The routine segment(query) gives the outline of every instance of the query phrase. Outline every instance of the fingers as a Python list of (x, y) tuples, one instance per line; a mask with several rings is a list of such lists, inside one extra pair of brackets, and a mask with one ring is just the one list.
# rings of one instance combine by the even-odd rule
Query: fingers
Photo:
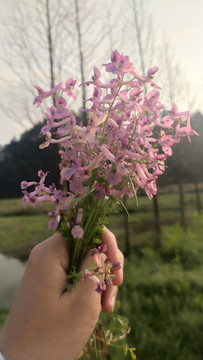
[[(35, 276), (39, 275), (37, 278), (37, 283), (46, 283), (46, 290), (49, 283), (53, 291), (56, 291), (62, 295), (62, 297), (70, 297), (66, 291), (67, 277), (66, 273), (69, 263), (69, 258), (67, 248), (67, 240), (63, 238), (60, 234), (56, 233), (48, 239), (36, 246), (32, 252), (29, 261), (31, 263), (31, 267)], [(105, 227), (103, 229), (103, 236), (102, 241), (107, 247), (106, 256), (111, 258), (111, 263), (118, 262), (121, 264), (121, 269), (117, 270), (111, 270), (115, 277), (113, 280), (113, 285), (108, 285), (106, 290), (102, 295), (102, 297), (95, 291), (96, 287), (95, 283), (89, 279), (80, 282), (74, 289), (74, 299), (80, 302), (84, 308), (88, 311), (94, 312), (95, 318), (98, 317), (101, 307), (107, 312), (112, 312), (114, 308), (117, 292), (117, 286), (121, 284), (123, 280), (123, 255), (118, 248), (115, 235)], [(87, 254), (81, 268), (83, 270), (90, 268), (92, 265), (93, 257)]]
[(116, 239), (114, 235), (110, 230), (105, 227), (103, 229), (103, 233), (102, 242), (107, 245), (107, 250), (106, 255), (111, 258), (111, 262), (120, 262), (121, 266), (121, 269), (117, 270), (112, 270), (112, 272), (115, 276), (115, 278), (113, 280), (113, 284), (115, 285), (119, 285), (122, 283), (123, 279), (123, 274), (124, 258), (122, 253), (118, 248)]
[(110, 313), (114, 311), (115, 304), (118, 290), (118, 287), (113, 285), (108, 285), (106, 291), (102, 294), (101, 303), (103, 312), (104, 311), (108, 313)]
[(101, 302), (103, 311), (108, 312), (113, 312), (115, 305), (118, 288), (118, 284), (119, 285), (122, 283), (123, 279), (123, 272), (124, 258), (122, 253), (118, 248), (116, 239), (113, 233), (105, 227), (103, 229), (103, 235), (102, 242), (107, 245), (107, 250), (106, 255), (111, 258), (111, 262), (120, 262), (121, 266), (122, 267), (118, 270), (112, 270), (112, 273), (116, 276), (113, 280), (113, 285), (108, 285), (106, 290), (102, 295)]
[[(112, 273), (115, 274), (115, 278), (113, 280), (113, 285), (108, 285), (105, 292), (101, 296), (95, 291), (96, 287), (95, 283), (91, 279), (86, 279), (84, 282), (82, 281), (77, 285), (74, 291), (76, 299), (78, 299), (84, 304), (86, 304), (82, 306), (88, 309), (94, 310), (97, 317), (102, 307), (105, 312), (113, 312), (115, 304), (118, 289), (118, 285), (122, 284), (123, 278), (123, 268), (124, 258), (122, 253), (118, 248), (115, 236), (111, 231), (104, 227), (103, 232), (102, 242), (107, 245), (106, 256), (111, 258), (111, 262), (119, 262), (121, 265), (121, 269), (117, 270), (113, 270)], [(80, 269), (87, 269), (91, 267), (93, 259), (88, 253)], [(105, 257), (102, 262), (104, 263)]]
[[(55, 264), (59, 264), (66, 271), (69, 265), (69, 257), (67, 247), (67, 240), (62, 237), (60, 233), (56, 233), (50, 237), (42, 242), (35, 246), (31, 252), (29, 259), (29, 261), (34, 259), (34, 260), (38, 259), (38, 261), (43, 263), (46, 262), (52, 262), (54, 261), (53, 265)], [(41, 257), (43, 257), (43, 262), (41, 261)]]

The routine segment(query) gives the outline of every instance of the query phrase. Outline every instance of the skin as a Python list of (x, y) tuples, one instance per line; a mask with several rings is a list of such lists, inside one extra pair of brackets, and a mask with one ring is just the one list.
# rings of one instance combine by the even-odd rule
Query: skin
[[(116, 271), (113, 285), (107, 287), (107, 290), (100, 296), (95, 290), (95, 285), (89, 278), (84, 282), (81, 281), (72, 291), (66, 291), (67, 279), (66, 270), (69, 264), (69, 256), (67, 250), (66, 240), (62, 238), (60, 234), (54, 234), (54, 235), (36, 246), (32, 251), (28, 260), (23, 278), (17, 295), (13, 305), (0, 334), (0, 349), (8, 360), (72, 360), (76, 358), (88, 340), (97, 322), (101, 309), (107, 312), (112, 312), (114, 308), (117, 292), (118, 285), (122, 284), (123, 273), (122, 269)], [(106, 228), (104, 228), (102, 241), (107, 245), (107, 256), (112, 258), (112, 262), (120, 261), (123, 266), (123, 256), (119, 249), (114, 235)], [(92, 258), (87, 254), (81, 269), (85, 269), (91, 266)]]

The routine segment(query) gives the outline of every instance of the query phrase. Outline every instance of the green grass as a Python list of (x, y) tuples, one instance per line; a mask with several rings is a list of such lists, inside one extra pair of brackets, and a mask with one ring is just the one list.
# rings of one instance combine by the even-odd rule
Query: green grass
[(41, 204), (38, 203), (35, 207), (34, 205), (34, 207), (29, 204), (23, 205), (21, 199), (1, 199), (0, 202), (0, 217), (11, 216), (15, 215), (19, 216), (24, 215), (24, 216), (38, 214), (47, 214), (50, 209), (50, 208), (54, 206), (49, 202), (45, 202)]
[(1, 328), (6, 319), (7, 316), (9, 311), (9, 307), (4, 307), (0, 308), (0, 328)]
[(203, 356), (203, 345), (202, 341), (203, 325), (203, 244), (202, 240), (203, 224), (203, 216), (198, 216), (194, 226), (185, 230), (181, 229), (179, 225), (175, 225), (164, 229), (163, 234), (163, 246), (158, 253), (154, 251), (152, 242), (148, 239), (136, 248), (136, 243), (134, 246), (134, 252), (125, 265), (125, 278), (124, 285), (121, 287), (119, 296), (122, 304), (122, 313), (130, 319), (131, 327), (131, 332), (128, 338), (128, 342), (137, 348), (137, 358), (140, 360), (202, 360)]
[[(22, 251), (22, 256), (25, 258), (35, 244), (41, 241), (52, 233), (47, 230), (48, 218), (47, 214), (50, 209), (50, 203), (37, 204), (34, 208), (30, 205), (22, 206), (20, 199), (11, 199), (9, 200), (0, 200), (0, 251), (9, 254), (18, 255)], [(131, 215), (131, 220), (129, 227), (131, 238), (133, 238), (135, 234), (142, 237), (142, 233), (153, 229), (154, 224), (153, 209), (153, 202), (149, 200), (146, 196), (139, 196), (139, 206), (136, 206), (135, 200), (128, 200), (127, 204)], [(160, 220), (163, 225), (172, 224), (179, 221), (179, 197), (178, 193), (172, 191), (170, 194), (161, 193), (158, 198), (160, 210)], [(124, 218), (118, 215), (111, 215), (109, 219), (109, 227), (116, 233), (121, 248), (123, 249), (124, 228), (123, 224)], [(185, 193), (186, 212), (188, 223), (193, 218), (195, 211), (195, 198), (194, 193), (190, 192)]]
[[(130, 318), (131, 331), (128, 337), (129, 346), (136, 347), (137, 360), (203, 360), (203, 345), (202, 341), (203, 325), (203, 244), (202, 240), (203, 226), (203, 215), (196, 215), (194, 193), (185, 194), (188, 225), (187, 229), (183, 230), (178, 223), (170, 226), (162, 225), (162, 248), (156, 252), (153, 247), (153, 219), (152, 202), (141, 196), (138, 209), (133, 201), (128, 202), (131, 212), (130, 234), (132, 251), (130, 258), (125, 261), (125, 273), (124, 283), (119, 292), (119, 297), (121, 301), (121, 314)], [(29, 209), (29, 215), (22, 215), (22, 207), (19, 200), (2, 201), (0, 213), (0, 251), (26, 257), (34, 244), (44, 239), (52, 233), (47, 230), (47, 205)], [(172, 219), (177, 222), (179, 218), (179, 211), (178, 194), (172, 192), (171, 194), (163, 194), (158, 197), (161, 210), (160, 215), (163, 224), (170, 224)], [(119, 246), (124, 250), (124, 233), (123, 218), (117, 214), (109, 217), (109, 226), (118, 238)], [(0, 312), (0, 327), (3, 322), (9, 310), (4, 308)], [(124, 358), (121, 352), (114, 349), (112, 358), (120, 360)]]
[(53, 233), (47, 229), (48, 219), (47, 215), (39, 214), (41, 215), (19, 216), (0, 217), (0, 252), (9, 255), (17, 257), (22, 260), (26, 260), (30, 251), (33, 247), (35, 245), (51, 235)]

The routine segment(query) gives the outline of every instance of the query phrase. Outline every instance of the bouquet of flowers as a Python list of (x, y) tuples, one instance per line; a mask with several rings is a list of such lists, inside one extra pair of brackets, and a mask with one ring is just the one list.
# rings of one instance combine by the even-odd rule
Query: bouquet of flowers
[[(103, 65), (107, 73), (111, 74), (111, 78), (106, 82), (102, 82), (100, 70), (94, 66), (94, 74), (91, 80), (84, 85), (93, 87), (92, 96), (86, 101), (91, 105), (84, 110), (88, 120), (87, 124), (79, 123), (67, 104), (67, 97), (76, 98), (75, 87), (77, 82), (71, 78), (47, 92), (35, 85), (38, 95), (34, 100), (34, 104), (38, 106), (48, 98), (53, 96), (55, 106), (49, 106), (46, 115), (47, 123), (41, 130), (41, 134), (46, 136), (45, 142), (40, 145), (41, 150), (51, 144), (59, 144), (60, 163), (59, 163), (61, 187), (57, 188), (54, 184), (46, 187), (45, 182), (48, 172), (38, 171), (39, 181), (23, 181), (21, 185), (24, 196), (23, 204), (30, 202), (33, 206), (38, 202), (49, 201), (55, 205), (55, 210), (49, 212), (49, 228), (61, 232), (68, 240), (68, 248), (72, 261), (68, 273), (68, 277), (73, 283), (81, 277), (84, 279), (88, 277), (96, 283), (96, 290), (100, 293), (106, 290), (106, 285), (112, 282), (112, 269), (119, 268), (120, 263), (111, 263), (111, 259), (107, 259), (104, 265), (96, 265), (80, 274), (78, 270), (85, 255), (89, 250), (99, 258), (100, 254), (106, 251), (105, 246), (101, 244), (102, 227), (107, 217), (118, 203), (125, 207), (122, 201), (124, 194), (130, 198), (136, 197), (138, 189), (142, 188), (150, 199), (157, 193), (156, 183), (158, 176), (164, 172), (166, 158), (172, 154), (172, 146), (180, 141), (181, 137), (187, 136), (190, 142), (190, 136), (197, 133), (191, 128), (189, 111), (179, 112), (175, 104), (169, 112), (160, 101), (160, 88), (154, 83), (153, 78), (158, 69), (157, 67), (150, 68), (146, 75), (138, 75), (128, 57), (116, 50), (111, 52), (111, 62)], [(35, 190), (28, 192), (27, 188), (33, 186)]]

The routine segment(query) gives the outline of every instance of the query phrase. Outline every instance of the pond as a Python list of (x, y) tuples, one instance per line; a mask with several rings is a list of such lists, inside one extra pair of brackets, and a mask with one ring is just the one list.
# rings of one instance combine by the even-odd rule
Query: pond
[(24, 264), (17, 259), (13, 258), (6, 257), (5, 255), (1, 254), (0, 255), (0, 308), (4, 306), (8, 306), (12, 304), (14, 298), (17, 291), (22, 278), (24, 272), (25, 264)]

